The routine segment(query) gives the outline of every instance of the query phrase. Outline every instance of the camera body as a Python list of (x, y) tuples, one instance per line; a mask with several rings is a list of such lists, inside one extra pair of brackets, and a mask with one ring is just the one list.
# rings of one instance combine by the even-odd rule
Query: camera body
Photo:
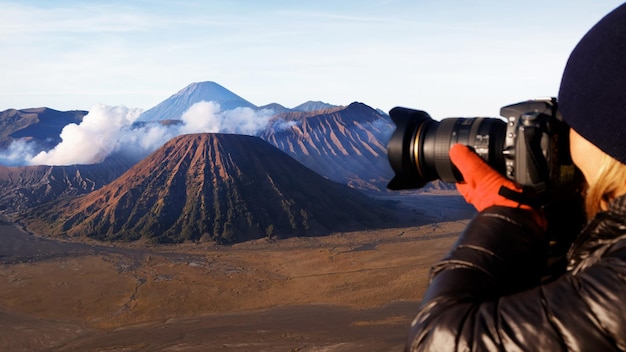
[(558, 110), (558, 105), (555, 98), (526, 101), (502, 107), (500, 113), (503, 118), (447, 118), (438, 122), (432, 119), (426, 112), (399, 107), (392, 109), (389, 114), (397, 127), (388, 144), (388, 157), (395, 174), (387, 188), (394, 190), (420, 188), (430, 181), (440, 179), (445, 182), (460, 182), (463, 178), (449, 159), (448, 152), (452, 145), (459, 143), (469, 146), (493, 168), (522, 187), (540, 195), (556, 187), (574, 182), (577, 176), (577, 171), (569, 153), (569, 129)]
[(503, 107), (500, 113), (507, 121), (507, 126), (503, 152), (505, 164), (505, 175), (510, 179), (515, 181), (523, 187), (532, 188), (536, 193), (541, 193), (552, 187), (568, 184), (576, 179), (576, 169), (571, 158), (569, 148), (569, 128), (564, 121), (558, 109), (558, 105), (555, 98), (523, 102)]

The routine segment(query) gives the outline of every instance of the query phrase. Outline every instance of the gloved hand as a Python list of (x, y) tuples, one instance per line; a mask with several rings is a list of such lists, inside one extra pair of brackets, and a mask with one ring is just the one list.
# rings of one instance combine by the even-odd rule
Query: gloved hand
[(457, 189), (464, 197), (468, 203), (471, 203), (479, 212), (494, 205), (533, 210), (529, 205), (523, 204), (505, 197), (499, 194), (501, 187), (505, 187), (512, 191), (521, 193), (522, 189), (516, 184), (490, 167), (483, 159), (465, 145), (460, 144), (456, 144), (451, 147), (449, 154), (450, 159), (463, 176), (464, 181), (456, 184)]

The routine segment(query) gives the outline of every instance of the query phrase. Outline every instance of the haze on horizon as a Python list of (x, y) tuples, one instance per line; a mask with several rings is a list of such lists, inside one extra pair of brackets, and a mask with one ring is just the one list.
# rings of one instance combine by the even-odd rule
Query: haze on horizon
[(580, 37), (597, 21), (622, 2), (610, 0), (595, 1), (507, 2), (488, 0), (473, 2), (450, 1), (420, 2), (401, 0), (265, 2), (230, 1), (111, 1), (104, 3), (76, 0), (46, 1), (40, 0), (0, 1), (4, 13), (0, 28), (0, 42), (4, 55), (0, 56), (4, 84), (0, 88), (0, 110), (47, 106), (58, 110), (89, 109), (99, 104), (149, 109), (191, 82), (210, 80), (217, 82), (259, 106), (275, 102), (290, 108), (311, 99), (338, 105), (359, 101), (386, 111), (398, 104), (426, 110), (437, 119), (450, 116), (497, 116), (500, 106), (530, 98), (555, 95), (567, 57)]

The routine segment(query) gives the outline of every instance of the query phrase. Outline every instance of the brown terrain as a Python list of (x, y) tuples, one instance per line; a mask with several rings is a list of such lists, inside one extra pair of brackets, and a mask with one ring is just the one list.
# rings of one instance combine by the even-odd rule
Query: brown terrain
[(372, 351), (401, 351), (404, 337), (426, 285), (430, 266), (446, 252), (473, 213), (457, 195), (390, 195), (389, 197), (408, 199), (413, 210), (402, 212), (404, 216), (429, 215), (442, 221), (422, 226), (342, 233), (321, 237), (294, 238), (272, 241), (264, 239), (225, 246), (206, 243), (150, 246), (137, 242), (130, 244), (105, 246), (98, 242), (66, 242), (32, 236), (14, 224), (4, 221), (0, 226), (0, 346), (9, 351)]
[[(449, 185), (435, 184), (419, 192), (384, 192), (391, 173), (384, 146), (393, 128), (389, 117), (363, 104), (355, 103), (345, 107), (330, 107), (316, 112), (284, 110), (260, 137), (226, 135), (189, 135), (174, 139), (138, 163), (118, 154), (98, 165), (0, 167), (0, 215), (0, 264), (0, 351), (402, 351), (406, 333), (426, 286), (430, 266), (443, 256), (474, 212), (457, 193), (449, 191)], [(59, 130), (68, 123), (78, 123), (86, 112), (58, 112), (44, 108), (0, 112), (0, 148), (16, 140), (32, 142), (40, 150), (46, 150), (59, 142)], [(196, 99), (215, 100), (202, 94), (218, 95), (221, 106), (251, 104), (212, 82), (200, 82), (176, 94), (153, 111), (158, 119), (186, 110)]]

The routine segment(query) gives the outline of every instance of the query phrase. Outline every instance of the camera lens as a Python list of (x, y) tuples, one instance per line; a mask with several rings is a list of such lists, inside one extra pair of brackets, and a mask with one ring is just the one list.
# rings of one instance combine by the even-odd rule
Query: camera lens
[(500, 119), (492, 118), (447, 118), (438, 122), (434, 120), (424, 111), (396, 107), (390, 111), (390, 116), (397, 127), (388, 144), (388, 155), (389, 161), (396, 175), (388, 185), (388, 189), (395, 190), (417, 188), (421, 188), (427, 183), (437, 179), (447, 182), (457, 182), (462, 180), (461, 175), (451, 162), (448, 153), (451, 146), (457, 143), (469, 146), (491, 166), (497, 171), (504, 173), (505, 165), (503, 154), (506, 127), (506, 123)]

